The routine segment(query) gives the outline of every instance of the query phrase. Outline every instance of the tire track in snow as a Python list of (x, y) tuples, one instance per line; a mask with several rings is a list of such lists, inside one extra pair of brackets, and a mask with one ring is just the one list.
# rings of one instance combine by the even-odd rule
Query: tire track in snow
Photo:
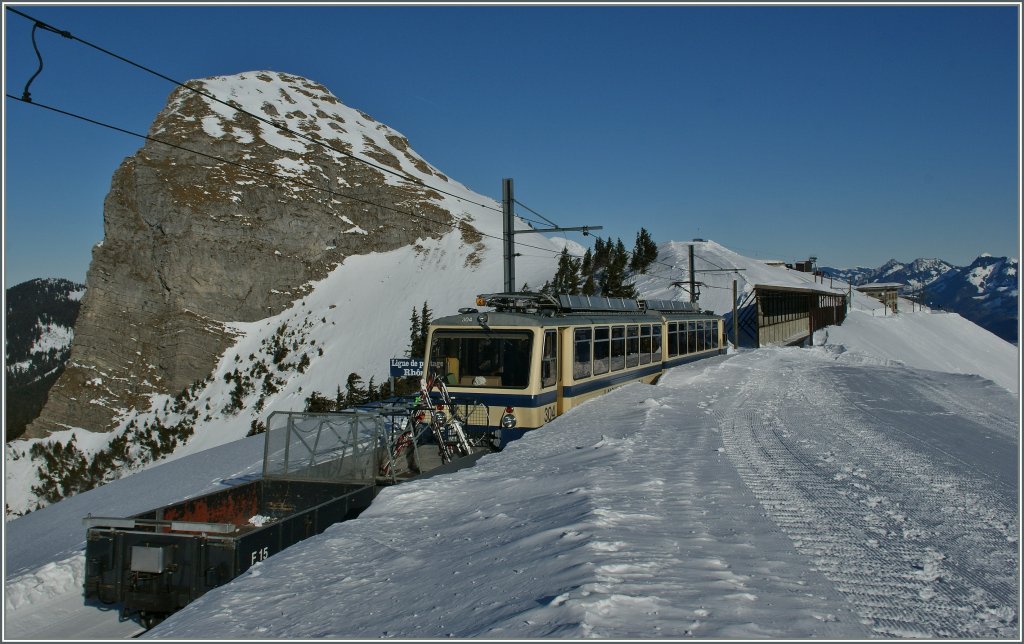
[[(743, 478), (777, 524), (851, 602), (877, 633), (896, 636), (953, 637), (1005, 636), (1017, 634), (1015, 578), (1004, 571), (1017, 569), (1013, 518), (993, 517), (991, 507), (1003, 505), (994, 499), (959, 495), (960, 502), (949, 503), (947, 491), (968, 485), (934, 468), (933, 464), (884, 437), (844, 401), (835, 402), (835, 392), (822, 385), (818, 368), (810, 378), (805, 362), (793, 365), (778, 354), (773, 361), (757, 360), (749, 378), (721, 411), (716, 410), (726, 450)], [(812, 418), (801, 417), (801, 408), (825, 412)]]

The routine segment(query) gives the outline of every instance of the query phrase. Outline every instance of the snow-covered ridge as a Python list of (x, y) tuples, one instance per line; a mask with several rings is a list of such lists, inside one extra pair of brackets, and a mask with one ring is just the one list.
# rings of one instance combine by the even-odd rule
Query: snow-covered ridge
[[(283, 155), (279, 163), (283, 175), (303, 176), (312, 169), (305, 159), (314, 148), (322, 152), (327, 149), (290, 132), (297, 132), (330, 147), (392, 171), (410, 176), (447, 191), (471, 194), (468, 190), (431, 165), (413, 150), (405, 136), (361, 111), (345, 105), (319, 83), (286, 73), (264, 70), (192, 81), (190, 85), (218, 99), (202, 98), (210, 113), (201, 118), (200, 125), (205, 133), (216, 139), (233, 139), (241, 144), (264, 143), (279, 150)], [(184, 110), (189, 93), (182, 91), (168, 107), (169, 113)], [(387, 172), (384, 179), (393, 185), (404, 185), (404, 180)], [(254, 114), (271, 123), (255, 120), (238, 110)], [(196, 118), (188, 114), (184, 120)]]

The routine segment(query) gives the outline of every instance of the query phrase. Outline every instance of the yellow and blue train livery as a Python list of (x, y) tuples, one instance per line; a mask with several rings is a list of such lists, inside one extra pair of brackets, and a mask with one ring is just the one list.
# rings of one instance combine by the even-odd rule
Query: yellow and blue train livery
[(725, 352), (722, 318), (688, 302), (524, 293), (503, 293), (478, 296), (477, 306), (493, 307), (492, 312), (464, 307), (458, 314), (434, 320), (429, 327), (426, 365), (441, 376), (455, 401), (476, 401), (487, 407), (487, 419), (470, 419), (467, 429), (472, 432), (490, 432), (500, 427), (502, 445), (550, 421), (584, 401), (632, 381), (654, 382), (667, 368)]

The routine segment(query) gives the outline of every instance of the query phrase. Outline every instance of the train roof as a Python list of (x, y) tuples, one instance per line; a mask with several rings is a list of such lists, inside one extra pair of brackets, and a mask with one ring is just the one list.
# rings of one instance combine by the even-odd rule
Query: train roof
[[(531, 326), (541, 325), (548, 326), (571, 324), (607, 324), (631, 322), (658, 323), (664, 319), (675, 320), (721, 318), (712, 312), (700, 310), (694, 303), (665, 300), (640, 300), (586, 296), (551, 295), (538, 293), (502, 293), (477, 296), (477, 306), (491, 306), (495, 311), (481, 311), (475, 308), (461, 308), (458, 314), (432, 320), (432, 325), (445, 326)], [(485, 315), (486, 319), (482, 323), (480, 317)]]

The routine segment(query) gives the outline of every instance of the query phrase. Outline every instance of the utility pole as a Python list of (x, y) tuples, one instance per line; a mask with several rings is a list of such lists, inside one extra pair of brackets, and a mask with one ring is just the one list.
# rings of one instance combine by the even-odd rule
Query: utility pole
[(737, 280), (734, 279), (732, 283), (732, 295), (733, 327), (734, 349), (738, 351), (738, 320), (737, 299), (738, 291)]
[(506, 293), (516, 293), (515, 282), (515, 258), (514, 235), (519, 234), (559, 232), (579, 231), (586, 235), (593, 230), (602, 230), (603, 226), (561, 227), (555, 227), (544, 229), (537, 229), (533, 228), (514, 230), (514, 205), (515, 201), (513, 189), (513, 181), (510, 177), (503, 180), (503, 205), (504, 289)]
[(695, 281), (694, 256), (694, 247), (691, 243), (688, 247), (689, 286), (690, 296), (690, 302), (696, 302)]
[(514, 225), (513, 219), (514, 215), (513, 200), (514, 202), (513, 183), (512, 178), (505, 178), (503, 182), (502, 200), (503, 206), (503, 248), (504, 270), (504, 292), (509, 293), (515, 292), (514, 235), (513, 231)]

